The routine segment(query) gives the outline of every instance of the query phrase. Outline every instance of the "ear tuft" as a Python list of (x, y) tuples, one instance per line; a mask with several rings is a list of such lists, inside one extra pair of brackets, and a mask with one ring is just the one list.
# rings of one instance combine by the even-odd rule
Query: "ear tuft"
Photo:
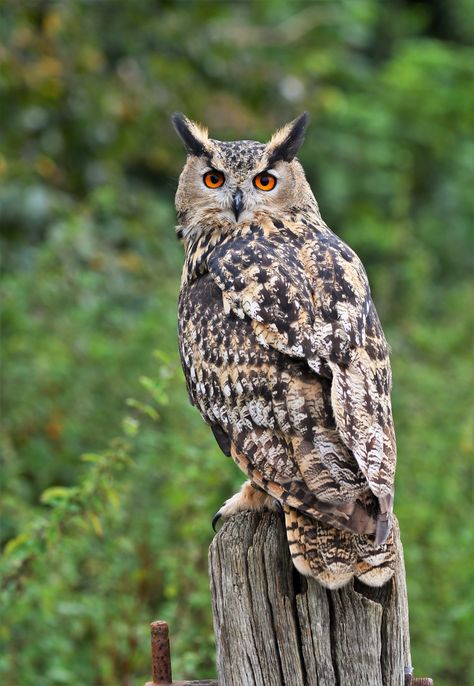
[(283, 127), (274, 134), (268, 145), (268, 156), (269, 154), (268, 166), (270, 167), (276, 162), (280, 160), (288, 162), (292, 161), (296, 155), (304, 140), (305, 131), (309, 121), (309, 114), (305, 112)]
[(196, 156), (200, 156), (208, 154), (206, 147), (208, 139), (207, 129), (201, 127), (187, 118), (183, 113), (175, 113), (170, 117), (176, 132), (184, 144), (185, 148), (188, 153)]

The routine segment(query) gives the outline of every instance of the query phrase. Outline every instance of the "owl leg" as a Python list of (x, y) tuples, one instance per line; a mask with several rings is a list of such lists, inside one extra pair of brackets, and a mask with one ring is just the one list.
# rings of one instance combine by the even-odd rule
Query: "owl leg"
[(250, 481), (246, 481), (242, 486), (240, 491), (227, 500), (214, 516), (212, 522), (212, 526), (214, 530), (217, 523), (221, 518), (225, 519), (239, 512), (246, 511), (260, 511), (265, 510), (276, 511), (280, 511), (281, 507), (280, 503), (261, 489), (256, 485)]

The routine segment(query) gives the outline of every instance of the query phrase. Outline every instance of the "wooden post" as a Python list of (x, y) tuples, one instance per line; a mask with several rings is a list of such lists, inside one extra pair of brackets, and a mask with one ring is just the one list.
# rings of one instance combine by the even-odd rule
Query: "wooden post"
[(294, 569), (289, 555), (283, 521), (280, 515), (273, 513), (248, 513), (239, 514), (226, 521), (210, 545), (209, 562), (219, 681), (219, 686), (403, 686), (418, 680), (411, 680), (411, 665), (408, 620), (408, 610), (403, 555), (397, 524), (395, 534), (396, 544), (399, 552), (397, 570), (393, 579), (381, 588), (371, 588), (357, 581), (337, 591), (329, 591), (313, 580), (303, 577)]

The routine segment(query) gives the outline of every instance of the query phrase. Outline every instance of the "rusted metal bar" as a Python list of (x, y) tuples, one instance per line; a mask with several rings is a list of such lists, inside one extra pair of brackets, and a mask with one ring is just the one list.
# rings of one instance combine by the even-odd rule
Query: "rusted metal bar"
[(150, 623), (151, 637), (152, 671), (153, 684), (168, 685), (172, 683), (171, 662), (169, 640), (169, 628), (167, 623), (161, 620)]
[(172, 681), (171, 659), (169, 637), (169, 628), (166, 622), (160, 620), (150, 623), (151, 639), (152, 669), (153, 682), (147, 682), (144, 686), (218, 686), (218, 682), (214, 680)]
[(413, 677), (413, 669), (410, 667), (410, 671), (406, 670), (405, 675), (405, 686), (434, 686), (434, 681), (430, 678)]

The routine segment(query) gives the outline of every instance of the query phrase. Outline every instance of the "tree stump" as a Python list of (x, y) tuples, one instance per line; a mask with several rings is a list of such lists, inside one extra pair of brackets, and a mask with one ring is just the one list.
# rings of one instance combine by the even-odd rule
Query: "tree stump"
[(329, 591), (313, 580), (300, 575), (291, 562), (282, 517), (274, 513), (249, 513), (238, 514), (225, 522), (210, 546), (209, 563), (217, 653), (219, 686), (401, 686), (412, 681), (406, 670), (411, 673), (407, 599), (403, 555), (397, 524), (395, 534), (398, 553), (397, 571), (391, 581), (381, 588), (372, 588), (356, 581), (337, 591)]

